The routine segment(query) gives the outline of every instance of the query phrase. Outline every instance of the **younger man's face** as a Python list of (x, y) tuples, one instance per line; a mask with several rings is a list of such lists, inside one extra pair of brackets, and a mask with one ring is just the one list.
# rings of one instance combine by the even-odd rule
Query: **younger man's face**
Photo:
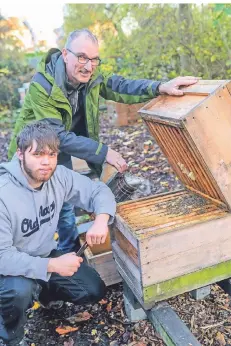
[(54, 152), (46, 146), (42, 151), (37, 152), (37, 144), (34, 140), (31, 147), (27, 148), (27, 150), (23, 153), (18, 149), (17, 153), (22, 165), (22, 168), (28, 177), (31, 185), (34, 187), (36, 187), (49, 180), (53, 174), (56, 168), (57, 164), (57, 160), (58, 152)]

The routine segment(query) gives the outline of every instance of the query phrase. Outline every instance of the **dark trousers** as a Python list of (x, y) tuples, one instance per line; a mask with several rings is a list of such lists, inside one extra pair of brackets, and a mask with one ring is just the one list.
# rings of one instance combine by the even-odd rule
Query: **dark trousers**
[(64, 203), (59, 216), (58, 227), (58, 232), (59, 236), (58, 243), (58, 249), (66, 253), (74, 251), (76, 249), (78, 234), (77, 228), (75, 222), (75, 218), (74, 209), (73, 205), (72, 205), (68, 203)]
[[(32, 306), (34, 300), (38, 300), (47, 305), (50, 301), (60, 300), (73, 303), (77, 305), (95, 303), (103, 298), (106, 292), (106, 288), (104, 283), (97, 272), (93, 268), (89, 267), (86, 263), (82, 263), (76, 274), (70, 277), (63, 277), (53, 272), (50, 279), (48, 282), (30, 279), (20, 276), (13, 277), (0, 275), (0, 339), (10, 345), (18, 345), (24, 335), (24, 326), (26, 322), (26, 310)], [(56, 257), (58, 252), (52, 254), (52, 257)]]

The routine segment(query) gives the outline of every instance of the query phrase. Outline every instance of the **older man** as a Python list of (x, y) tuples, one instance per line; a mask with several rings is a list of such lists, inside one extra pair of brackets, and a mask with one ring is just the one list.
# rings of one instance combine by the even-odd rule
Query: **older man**
[[(51, 49), (38, 66), (37, 72), (32, 79), (21, 113), (16, 123), (14, 132), (9, 149), (9, 159), (16, 151), (16, 136), (23, 126), (34, 120), (40, 120), (53, 126), (60, 139), (60, 154), (57, 162), (71, 169), (71, 155), (85, 160), (100, 174), (102, 164), (106, 161), (122, 172), (127, 169), (127, 164), (120, 154), (109, 148), (104, 144), (99, 142), (99, 95), (105, 99), (130, 104), (144, 102), (155, 97), (160, 94), (165, 93), (178, 96), (183, 94), (179, 87), (183, 85), (190, 85), (196, 83), (198, 79), (194, 77), (179, 77), (163, 84), (159, 82), (150, 80), (129, 80), (117, 75), (101, 73), (100, 66), (99, 48), (97, 39), (87, 28), (71, 32), (62, 51), (55, 49)], [(72, 206), (65, 203), (60, 214), (59, 229), (59, 248), (66, 252), (74, 248), (77, 235), (75, 224), (75, 219)]]

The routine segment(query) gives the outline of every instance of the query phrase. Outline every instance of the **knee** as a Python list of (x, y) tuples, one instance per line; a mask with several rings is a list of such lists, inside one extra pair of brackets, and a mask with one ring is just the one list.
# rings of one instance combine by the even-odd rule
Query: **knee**
[(91, 304), (92, 303), (96, 303), (105, 297), (106, 291), (106, 286), (104, 282), (101, 278), (97, 272), (96, 273), (94, 279), (93, 281), (92, 279), (92, 283), (88, 288), (88, 298)]
[(32, 280), (20, 277), (8, 277), (5, 282), (5, 284), (1, 291), (1, 297), (2, 307), (6, 307), (10, 305), (11, 305), (17, 308), (21, 307), (22, 309), (26, 309), (32, 301), (33, 287), (34, 284)]

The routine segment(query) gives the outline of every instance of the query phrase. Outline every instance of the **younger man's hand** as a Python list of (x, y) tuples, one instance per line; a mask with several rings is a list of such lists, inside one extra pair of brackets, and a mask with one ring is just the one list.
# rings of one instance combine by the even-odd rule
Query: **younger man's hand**
[(100, 214), (98, 215), (97, 215), (93, 225), (90, 228), (87, 232), (86, 235), (86, 240), (89, 246), (91, 246), (91, 247), (96, 244), (102, 244), (105, 242), (108, 232), (108, 225), (109, 215), (107, 214)]
[(50, 258), (49, 262), (48, 263), (48, 272), (50, 273), (54, 272), (62, 276), (71, 276), (78, 271), (78, 269), (83, 261), (82, 257), (78, 257), (73, 251), (72, 253), (68, 253), (56, 258)]

